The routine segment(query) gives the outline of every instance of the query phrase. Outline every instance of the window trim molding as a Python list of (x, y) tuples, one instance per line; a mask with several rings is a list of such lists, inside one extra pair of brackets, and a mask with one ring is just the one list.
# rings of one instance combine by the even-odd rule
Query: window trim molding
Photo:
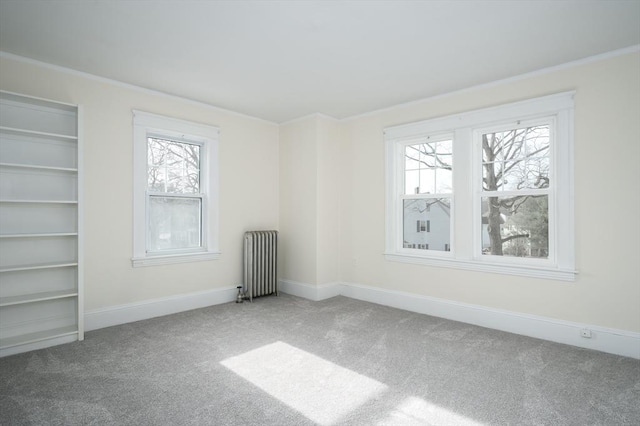
[[(137, 110), (133, 110), (133, 255), (131, 259), (133, 267), (160, 265), (211, 260), (220, 258), (219, 243), (219, 206), (218, 159), (219, 129), (216, 127), (150, 113)], [(206, 184), (203, 200), (202, 239), (203, 247), (184, 253), (150, 254), (146, 252), (147, 242), (147, 141), (148, 136), (169, 138), (174, 140), (202, 144), (205, 154), (201, 158), (204, 171), (201, 181)]]
[[(384, 128), (386, 177), (385, 206), (385, 260), (397, 262), (530, 277), (569, 281), (574, 281), (577, 273), (575, 268), (574, 189), (573, 116), (575, 91), (571, 91), (412, 123)], [(552, 147), (553, 176), (558, 180), (549, 196), (554, 199), (550, 206), (556, 225), (549, 229), (551, 241), (555, 241), (554, 258), (538, 262), (534, 259), (478, 257), (475, 245), (480, 235), (476, 235), (479, 227), (472, 214), (460, 211), (458, 200), (462, 193), (471, 196), (473, 201), (467, 201), (474, 211), (480, 207), (475, 204), (476, 197), (482, 197), (481, 193), (477, 193), (476, 171), (474, 147), (459, 149), (461, 143), (473, 144), (475, 131), (511, 121), (536, 120), (551, 116), (558, 122), (555, 129), (557, 142)], [(397, 240), (400, 232), (397, 205), (402, 156), (399, 148), (405, 140), (445, 132), (454, 132), (454, 172), (452, 204), (452, 226), (451, 241), (455, 243), (446, 257), (437, 253), (409, 253), (398, 246)], [(462, 168), (469, 170), (464, 180), (457, 179), (455, 170)], [(472, 242), (463, 245), (458, 244), (465, 235), (468, 240), (470, 233)]]

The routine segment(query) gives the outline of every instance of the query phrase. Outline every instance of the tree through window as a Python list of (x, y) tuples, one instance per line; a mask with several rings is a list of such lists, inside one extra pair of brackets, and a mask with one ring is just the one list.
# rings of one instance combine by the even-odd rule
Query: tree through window
[(548, 230), (549, 214), (550, 158), (550, 128), (548, 124), (524, 126), (505, 130), (482, 133), (481, 137), (482, 151), (482, 190), (481, 205), (482, 219), (482, 254), (545, 258), (549, 255)]

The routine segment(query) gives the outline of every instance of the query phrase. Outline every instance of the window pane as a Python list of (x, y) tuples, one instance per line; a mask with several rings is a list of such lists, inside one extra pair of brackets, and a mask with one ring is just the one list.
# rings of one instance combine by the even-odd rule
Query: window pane
[(419, 145), (420, 152), (420, 156), (421, 168), (431, 168), (435, 167), (436, 163), (436, 152), (435, 143), (431, 143), (429, 144), (425, 143)]
[(518, 190), (526, 187), (526, 181), (527, 183), (525, 165), (524, 161), (521, 160), (517, 161), (510, 161), (502, 163), (500, 167), (501, 175), (498, 175), (502, 185), (497, 189), (510, 191), (513, 190)]
[(419, 164), (420, 154), (418, 149), (415, 148), (417, 146), (409, 145), (405, 147), (405, 170), (415, 170), (419, 169)]
[(164, 164), (164, 160), (166, 155), (166, 145), (165, 141), (152, 138), (148, 138), (147, 151), (147, 156), (148, 166), (147, 170), (148, 176), (148, 189), (154, 191), (164, 191), (164, 182), (166, 182), (166, 169)]
[(550, 146), (550, 137), (549, 126), (535, 126), (482, 134), (483, 161), (483, 189), (488, 191), (515, 190), (538, 188), (545, 188), (549, 186)]
[(420, 189), (419, 193), (426, 194), (431, 194), (435, 193), (435, 169), (420, 169)]
[(200, 193), (200, 146), (195, 144), (183, 143), (154, 138), (148, 138), (148, 189), (154, 191), (176, 193)]
[(441, 141), (437, 142), (436, 147), (436, 151), (439, 156), (444, 155), (451, 155), (452, 153), (452, 140), (443, 140), (445, 141)]
[(178, 198), (150, 196), (149, 201), (149, 215), (148, 252), (155, 252), (159, 251), (201, 247), (201, 198)]
[(447, 169), (440, 168), (436, 170), (436, 186), (435, 191), (440, 194), (445, 193), (452, 193), (452, 171)]
[(425, 250), (450, 251), (450, 199), (445, 198), (420, 199), (404, 200), (403, 205), (403, 247)]
[(420, 187), (420, 181), (419, 177), (420, 171), (418, 170), (411, 170), (405, 172), (405, 194), (415, 194), (419, 193)]
[(548, 230), (548, 195), (542, 196), (492, 197), (483, 197), (481, 209), (482, 213), (482, 254), (487, 255), (544, 258), (548, 258), (549, 251)]
[(549, 187), (549, 179), (550, 161), (548, 157), (534, 157), (527, 159), (526, 165), (526, 176), (527, 188), (545, 188)]
[(163, 192), (165, 188), (166, 176), (166, 167), (148, 167), (148, 190), (153, 191)]

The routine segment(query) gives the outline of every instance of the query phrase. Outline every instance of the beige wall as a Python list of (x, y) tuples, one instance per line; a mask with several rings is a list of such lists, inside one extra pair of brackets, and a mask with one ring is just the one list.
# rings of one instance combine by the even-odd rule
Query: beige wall
[(285, 279), (312, 285), (338, 282), (339, 276), (339, 197), (342, 180), (341, 135), (339, 122), (331, 118), (315, 114), (280, 126), (280, 183), (281, 265), (280, 276)]
[[(343, 186), (345, 192), (341, 197), (347, 205), (341, 217), (341, 233), (342, 281), (401, 291), (512, 311), (632, 331), (640, 331), (640, 190), (640, 65), (639, 54), (634, 53), (459, 93), (394, 108), (343, 122), (349, 147), (343, 151), (351, 170)], [(575, 89), (575, 220), (577, 240), (576, 265), (579, 273), (574, 283), (395, 263), (384, 260), (384, 158), (383, 129), (389, 126), (451, 114)]]
[[(0, 58), (0, 89), (82, 105), (84, 109), (85, 227), (85, 311), (111, 306), (237, 285), (242, 282), (242, 233), (251, 229), (277, 229), (279, 218), (278, 125), (174, 98), (112, 84), (108, 82), (62, 72), (6, 58)], [(151, 267), (132, 268), (132, 108), (220, 127), (220, 247), (222, 254), (220, 260)]]
[(318, 246), (316, 284), (336, 283), (340, 277), (339, 266), (340, 214), (341, 207), (339, 195), (344, 181), (342, 174), (346, 166), (343, 160), (341, 150), (342, 145), (341, 132), (341, 126), (339, 122), (330, 118), (320, 116), (317, 118), (318, 132), (317, 149), (318, 157), (317, 179), (318, 183), (317, 204), (317, 242)]
[(317, 213), (317, 131), (316, 117), (308, 117), (280, 126), (280, 133), (280, 262), (279, 277), (308, 284), (316, 284), (317, 267), (316, 263), (317, 247), (316, 229)]
[[(513, 80), (398, 107), (339, 122), (318, 114), (280, 126), (225, 111), (1, 57), (0, 88), (85, 106), (85, 182), (86, 310), (234, 285), (241, 281), (241, 234), (247, 229), (281, 229), (280, 278), (315, 285), (337, 282), (353, 283), (546, 317), (640, 332), (640, 190), (640, 54), (633, 53)], [(575, 185), (576, 265), (579, 273), (574, 283), (387, 262), (384, 258), (384, 156), (383, 131), (386, 127), (569, 90), (575, 90)], [(131, 112), (133, 108), (221, 127), (220, 160), (220, 222), (222, 259), (215, 261), (132, 269), (132, 131)]]

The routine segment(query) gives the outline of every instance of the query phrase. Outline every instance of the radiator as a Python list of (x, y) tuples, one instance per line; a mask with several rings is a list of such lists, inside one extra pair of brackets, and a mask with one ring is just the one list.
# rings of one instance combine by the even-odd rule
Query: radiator
[(252, 231), (244, 233), (244, 289), (245, 297), (250, 300), (254, 297), (269, 295), (278, 293), (277, 286), (277, 259), (278, 231), (272, 230), (267, 231)]

